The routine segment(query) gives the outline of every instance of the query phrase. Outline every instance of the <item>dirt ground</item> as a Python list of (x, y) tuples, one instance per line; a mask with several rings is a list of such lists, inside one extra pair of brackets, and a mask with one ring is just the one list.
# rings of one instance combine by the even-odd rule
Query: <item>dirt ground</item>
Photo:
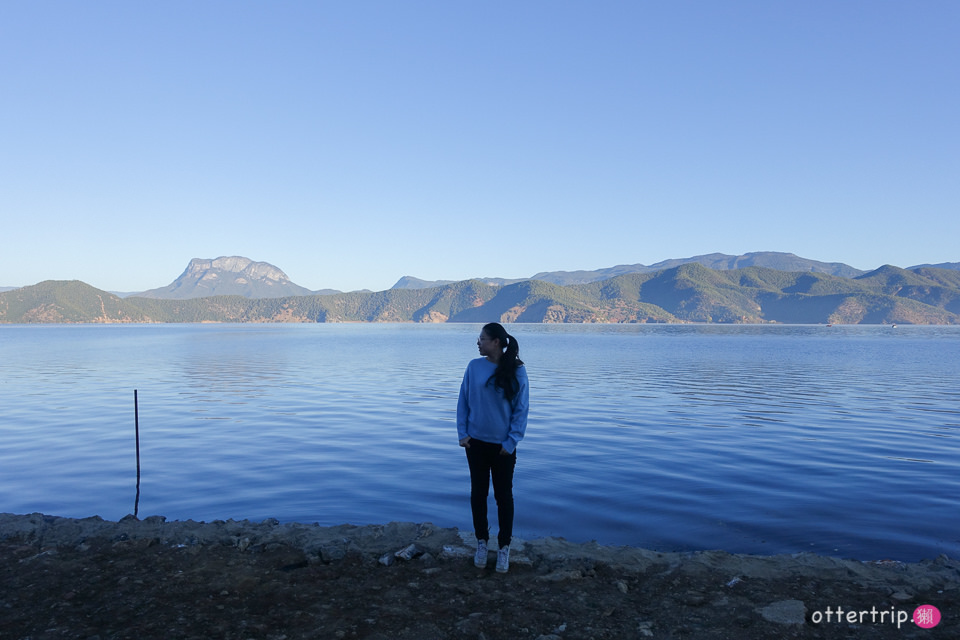
[[(945, 557), (913, 564), (843, 560), (806, 554), (767, 557), (734, 555), (716, 551), (686, 554), (572, 543), (556, 538), (514, 542), (510, 573), (496, 574), (493, 554), (485, 571), (472, 566), (472, 538), (427, 524), (399, 523), (365, 527), (239, 522), (168, 522), (159, 517), (108, 522), (97, 518), (78, 520), (50, 516), (0, 514), (0, 638), (42, 640), (58, 638), (195, 638), (252, 639), (347, 638), (427, 640), (441, 638), (553, 640), (643, 638), (685, 639), (848, 638), (956, 638), (960, 633), (960, 562)], [(943, 618), (935, 628), (924, 629), (905, 618), (924, 603), (936, 606)], [(396, 553), (414, 544), (411, 559), (396, 558)]]

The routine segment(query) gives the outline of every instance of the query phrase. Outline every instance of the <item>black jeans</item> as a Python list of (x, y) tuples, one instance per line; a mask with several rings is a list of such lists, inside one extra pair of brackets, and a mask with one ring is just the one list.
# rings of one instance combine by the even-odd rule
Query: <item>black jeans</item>
[(487, 515), (487, 505), (490, 481), (492, 477), (499, 524), (498, 543), (501, 548), (509, 545), (511, 541), (514, 515), (513, 478), (516, 461), (516, 451), (509, 455), (500, 455), (501, 445), (472, 439), (466, 451), (470, 472), (471, 484), (471, 504), (475, 534), (478, 540), (489, 540), (489, 527)]

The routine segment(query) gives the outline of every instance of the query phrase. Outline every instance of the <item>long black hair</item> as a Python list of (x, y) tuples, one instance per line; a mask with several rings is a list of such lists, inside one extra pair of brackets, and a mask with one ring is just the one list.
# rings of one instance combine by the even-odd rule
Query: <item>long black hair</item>
[(495, 339), (499, 341), (501, 348), (505, 348), (498, 362), (497, 368), (491, 378), (494, 382), (495, 387), (502, 389), (507, 400), (511, 402), (519, 389), (516, 373), (517, 368), (525, 363), (519, 359), (519, 345), (516, 338), (507, 333), (501, 324), (494, 322), (485, 325), (482, 330), (491, 340)]

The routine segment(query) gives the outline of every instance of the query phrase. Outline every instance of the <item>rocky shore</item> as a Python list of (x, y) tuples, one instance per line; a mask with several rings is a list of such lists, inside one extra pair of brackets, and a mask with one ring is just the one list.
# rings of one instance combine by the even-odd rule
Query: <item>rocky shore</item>
[[(557, 537), (513, 542), (510, 573), (496, 574), (491, 563), (485, 571), (472, 566), (473, 536), (423, 523), (325, 527), (294, 523), (235, 521), (168, 521), (159, 516), (110, 522), (98, 518), (74, 519), (38, 514), (0, 514), (0, 638), (25, 639), (205, 638), (248, 639), (350, 638), (427, 640), (441, 638), (558, 640), (632, 638), (696, 639), (827, 638), (956, 638), (960, 629), (960, 562), (943, 556), (917, 563), (848, 560), (804, 554), (761, 557), (720, 552), (666, 553), (634, 548), (571, 543)], [(928, 617), (918, 625), (910, 619), (921, 605), (933, 605), (942, 617), (936, 627)]]

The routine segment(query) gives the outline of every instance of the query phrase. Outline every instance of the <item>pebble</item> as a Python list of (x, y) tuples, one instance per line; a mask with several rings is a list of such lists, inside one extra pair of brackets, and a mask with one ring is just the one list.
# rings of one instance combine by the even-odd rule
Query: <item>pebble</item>
[(449, 545), (444, 545), (440, 553), (440, 559), (445, 560), (461, 559), (471, 557), (473, 554), (473, 550), (465, 547), (460, 547)]
[(803, 601), (793, 599), (775, 602), (760, 609), (760, 613), (765, 620), (779, 624), (792, 625), (803, 625), (805, 621), (806, 610)]

